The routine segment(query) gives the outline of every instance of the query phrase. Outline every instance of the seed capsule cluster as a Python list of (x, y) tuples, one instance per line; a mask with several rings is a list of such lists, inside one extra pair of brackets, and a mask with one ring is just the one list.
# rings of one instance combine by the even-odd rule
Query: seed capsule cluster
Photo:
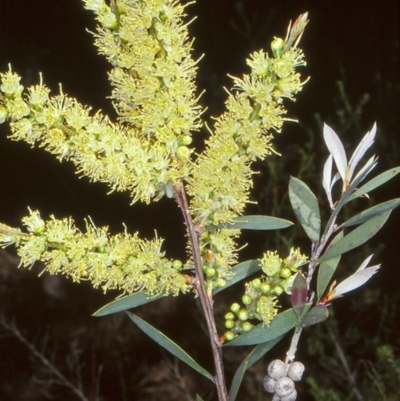
[(270, 393), (275, 393), (274, 401), (295, 401), (297, 398), (297, 392), (295, 388), (295, 382), (300, 381), (302, 377), (305, 368), (302, 363), (297, 361), (292, 363), (289, 365), (278, 359), (271, 362), (268, 367), (268, 373), (263, 380), (263, 384), (266, 391)]

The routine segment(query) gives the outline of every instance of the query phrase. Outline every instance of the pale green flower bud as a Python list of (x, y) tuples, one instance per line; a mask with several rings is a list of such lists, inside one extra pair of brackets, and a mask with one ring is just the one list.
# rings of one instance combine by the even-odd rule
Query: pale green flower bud
[(275, 37), (273, 41), (271, 43), (271, 47), (273, 54), (275, 57), (279, 57), (283, 52), (284, 47), (285, 43), (283, 39)]
[(189, 160), (190, 156), (190, 149), (185, 146), (179, 146), (177, 150), (176, 151), (176, 155), (180, 160), (184, 162), (188, 160)]

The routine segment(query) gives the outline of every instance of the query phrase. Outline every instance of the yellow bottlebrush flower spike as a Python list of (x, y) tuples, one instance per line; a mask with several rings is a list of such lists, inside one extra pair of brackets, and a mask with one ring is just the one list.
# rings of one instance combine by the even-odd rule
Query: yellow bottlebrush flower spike
[[(10, 120), (12, 139), (39, 145), (62, 160), (70, 160), (76, 165), (78, 173), (109, 185), (112, 191), (130, 191), (132, 202), (140, 201), (148, 203), (164, 195), (173, 196), (178, 187), (191, 196), (189, 210), (183, 211), (186, 222), (196, 221), (201, 254), (196, 263), (201, 259), (209, 291), (222, 286), (231, 275), (231, 268), (237, 261), (237, 247), (234, 240), (240, 231), (217, 228), (218, 223), (226, 222), (243, 213), (251, 186), (251, 163), (273, 152), (271, 144), (273, 132), (279, 132), (285, 118), (284, 97), (292, 100), (303, 84), (295, 68), (304, 64), (302, 51), (297, 48), (298, 39), (305, 25), (306, 15), (288, 40), (275, 39), (272, 44), (273, 57), (262, 51), (253, 53), (247, 61), (251, 71), (241, 79), (233, 77), (234, 85), (226, 103), (226, 112), (216, 119), (204, 153), (193, 162), (192, 135), (202, 124), (195, 83), (197, 63), (191, 56), (193, 41), (189, 39), (187, 24), (183, 22), (185, 6), (174, 0), (82, 0), (85, 7), (94, 12), (98, 25), (95, 35), (95, 45), (111, 64), (109, 79), (113, 88), (111, 98), (118, 114), (117, 121), (113, 122), (100, 112), (95, 113), (61, 91), (55, 97), (44, 84), (41, 75), (39, 84), (24, 90), (19, 76), (11, 70), (0, 74), (0, 123)], [(187, 289), (186, 280), (160, 252), (161, 240), (145, 241), (135, 235), (124, 234), (109, 236), (106, 228), (97, 228), (88, 223), (86, 233), (81, 233), (69, 219), (44, 221), (34, 212), (24, 220), (30, 234), (0, 226), (0, 237), (4, 246), (15, 242), (24, 265), (29, 265), (39, 259), (44, 260), (50, 272), (68, 274), (75, 280), (88, 279), (104, 288), (120, 288), (127, 292), (144, 290), (152, 294), (162, 292), (176, 294)]]
[(104, 291), (111, 289), (119, 289), (128, 293), (144, 290), (151, 295), (164, 294), (176, 294), (188, 291), (190, 288), (180, 271), (181, 265), (164, 257), (164, 253), (161, 249), (162, 239), (156, 238), (151, 241), (140, 239), (137, 233), (131, 235), (126, 232), (113, 236), (109, 235), (107, 227), (97, 228), (92, 221), (86, 221), (86, 232), (81, 232), (75, 225), (71, 218), (58, 220), (53, 216), (45, 222), (37, 211), (30, 211), (30, 215), (22, 219), (28, 233), (21, 233), (18, 229), (13, 229), (4, 225), (0, 225), (0, 246), (7, 246), (13, 244), (17, 246), (22, 265), (30, 266), (39, 259), (45, 263), (45, 270), (52, 274), (63, 274), (70, 277), (75, 281), (88, 280), (96, 287), (102, 287)]

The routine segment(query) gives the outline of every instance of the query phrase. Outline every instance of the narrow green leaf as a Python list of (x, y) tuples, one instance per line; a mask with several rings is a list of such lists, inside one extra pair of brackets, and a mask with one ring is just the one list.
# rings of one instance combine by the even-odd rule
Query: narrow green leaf
[(93, 316), (99, 317), (123, 311), (134, 308), (138, 306), (146, 304), (154, 301), (164, 297), (164, 295), (159, 295), (154, 297), (150, 297), (144, 292), (139, 292), (134, 294), (123, 297), (112, 302), (102, 307), (93, 314)]
[(308, 292), (307, 282), (304, 278), (301, 273), (297, 273), (292, 286), (291, 293), (291, 301), (294, 311), (299, 318), (301, 317), (306, 303)]
[(342, 224), (341, 224), (339, 228), (347, 227), (360, 224), (371, 219), (373, 217), (387, 211), (391, 211), (400, 205), (400, 198), (390, 200), (374, 206), (362, 212), (351, 218)]
[[(317, 287), (317, 295), (318, 299), (321, 299), (325, 292), (340, 261), (341, 257), (340, 255), (334, 258), (333, 258), (321, 263), (318, 268)], [(328, 247), (327, 250), (331, 248), (339, 239), (343, 238), (343, 230), (336, 235)]]
[(130, 319), (145, 333), (157, 343), (162, 347), (171, 353), (176, 357), (210, 380), (213, 380), (212, 375), (199, 365), (196, 361), (174, 342), (162, 333), (156, 329), (148, 323), (134, 314), (130, 312), (126, 312)]
[(392, 211), (387, 211), (383, 213), (372, 218), (353, 230), (335, 243), (326, 251), (318, 261), (320, 263), (340, 255), (359, 246), (363, 244), (378, 232), (383, 225), (385, 223), (391, 212)]
[(291, 177), (289, 184), (289, 196), (292, 207), (295, 213), (306, 233), (313, 243), (317, 243), (319, 241), (321, 224), (320, 213), (317, 200), (315, 196), (306, 184), (297, 178)]
[(242, 216), (235, 218), (233, 223), (222, 223), (215, 227), (219, 228), (238, 229), (259, 230), (270, 230), (281, 229), (289, 227), (293, 225), (293, 223), (287, 220), (274, 217), (270, 216), (256, 215), (251, 215), (247, 216)]
[(235, 373), (235, 375), (232, 382), (228, 397), (228, 401), (235, 401), (239, 388), (243, 378), (244, 374), (247, 369), (248, 361), (246, 360), (241, 363), (241, 364)]
[(261, 269), (261, 266), (258, 260), (249, 260), (238, 264), (232, 268), (232, 272), (234, 273), (233, 278), (229, 279), (224, 287), (216, 289), (213, 293), (215, 294), (226, 289), (231, 286), (253, 274)]
[(380, 174), (366, 183), (361, 187), (354, 192), (347, 198), (346, 202), (349, 202), (366, 194), (369, 193), (376, 188), (380, 186), (394, 177), (400, 173), (400, 166), (395, 168), (390, 169)]
[(318, 268), (317, 287), (317, 297), (319, 301), (325, 293), (328, 286), (333, 276), (340, 261), (341, 257), (340, 254), (338, 257), (332, 258), (321, 263)]
[[(273, 340), (286, 333), (290, 330), (295, 327), (298, 322), (298, 319), (292, 308), (285, 311), (279, 314), (273, 319), (269, 325), (260, 324), (252, 329), (252, 330), (239, 336), (231, 341), (225, 344), (225, 346), (231, 346), (254, 345), (264, 343)], [(307, 311), (311, 305), (308, 305)]]
[(229, 393), (228, 401), (235, 401), (236, 397), (245, 372), (249, 368), (260, 359), (281, 340), (284, 336), (280, 336), (275, 339), (268, 342), (257, 345), (248, 355), (238, 368), (234, 376)]
[(197, 393), (196, 395), (196, 401), (204, 401)]
[(319, 304), (315, 306), (304, 316), (304, 317), (298, 325), (299, 328), (303, 328), (309, 326), (319, 323), (327, 319), (329, 315), (329, 313), (328, 309), (325, 305)]

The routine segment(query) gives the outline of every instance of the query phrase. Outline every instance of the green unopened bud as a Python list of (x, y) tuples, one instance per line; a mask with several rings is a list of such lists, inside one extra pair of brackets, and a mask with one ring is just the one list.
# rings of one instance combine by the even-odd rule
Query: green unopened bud
[(179, 138), (178, 143), (179, 146), (186, 146), (191, 144), (192, 142), (192, 137), (189, 135), (184, 135), (183, 137)]
[(285, 278), (286, 279), (290, 277), (291, 275), (291, 271), (290, 269), (285, 267), (286, 268), (282, 268), (280, 272), (281, 277)]
[(238, 318), (242, 321), (244, 321), (248, 320), (248, 311), (245, 309), (241, 309), (238, 313)]
[(251, 305), (253, 301), (252, 297), (249, 295), (245, 294), (244, 296), (243, 294), (242, 301), (244, 305)]
[(225, 317), (226, 320), (233, 320), (235, 319), (235, 315), (231, 312), (227, 312), (224, 317)]
[(251, 283), (254, 289), (260, 289), (261, 284), (261, 280), (259, 279), (254, 279)]
[(236, 314), (240, 311), (241, 307), (238, 303), (233, 303), (230, 308), (231, 311)]
[(283, 54), (283, 50), (285, 43), (283, 39), (275, 37), (273, 41), (271, 43), (271, 47), (274, 57), (278, 57)]
[(211, 267), (208, 267), (205, 271), (206, 276), (210, 279), (216, 276), (216, 272), (217, 273), (215, 269)]
[(231, 331), (227, 331), (224, 335), (226, 341), (230, 341), (234, 339), (235, 338), (235, 334)]
[(180, 270), (182, 266), (182, 261), (178, 260), (174, 260), (172, 264), (172, 267), (177, 270)]
[(283, 288), (278, 285), (276, 285), (276, 286), (272, 288), (272, 290), (275, 294), (279, 296), (280, 295), (284, 292)]
[(185, 161), (189, 160), (190, 154), (190, 149), (185, 146), (179, 146), (176, 151), (176, 155), (181, 161)]
[(270, 292), (271, 288), (270, 284), (265, 282), (261, 284), (260, 289), (263, 294), (268, 294)]
[(241, 324), (243, 332), (247, 332), (252, 331), (250, 330), (254, 327), (253, 326), (250, 322), (246, 321), (244, 322), (241, 323)]
[(235, 326), (235, 322), (232, 320), (226, 320), (225, 323), (225, 328), (230, 329), (231, 329)]

